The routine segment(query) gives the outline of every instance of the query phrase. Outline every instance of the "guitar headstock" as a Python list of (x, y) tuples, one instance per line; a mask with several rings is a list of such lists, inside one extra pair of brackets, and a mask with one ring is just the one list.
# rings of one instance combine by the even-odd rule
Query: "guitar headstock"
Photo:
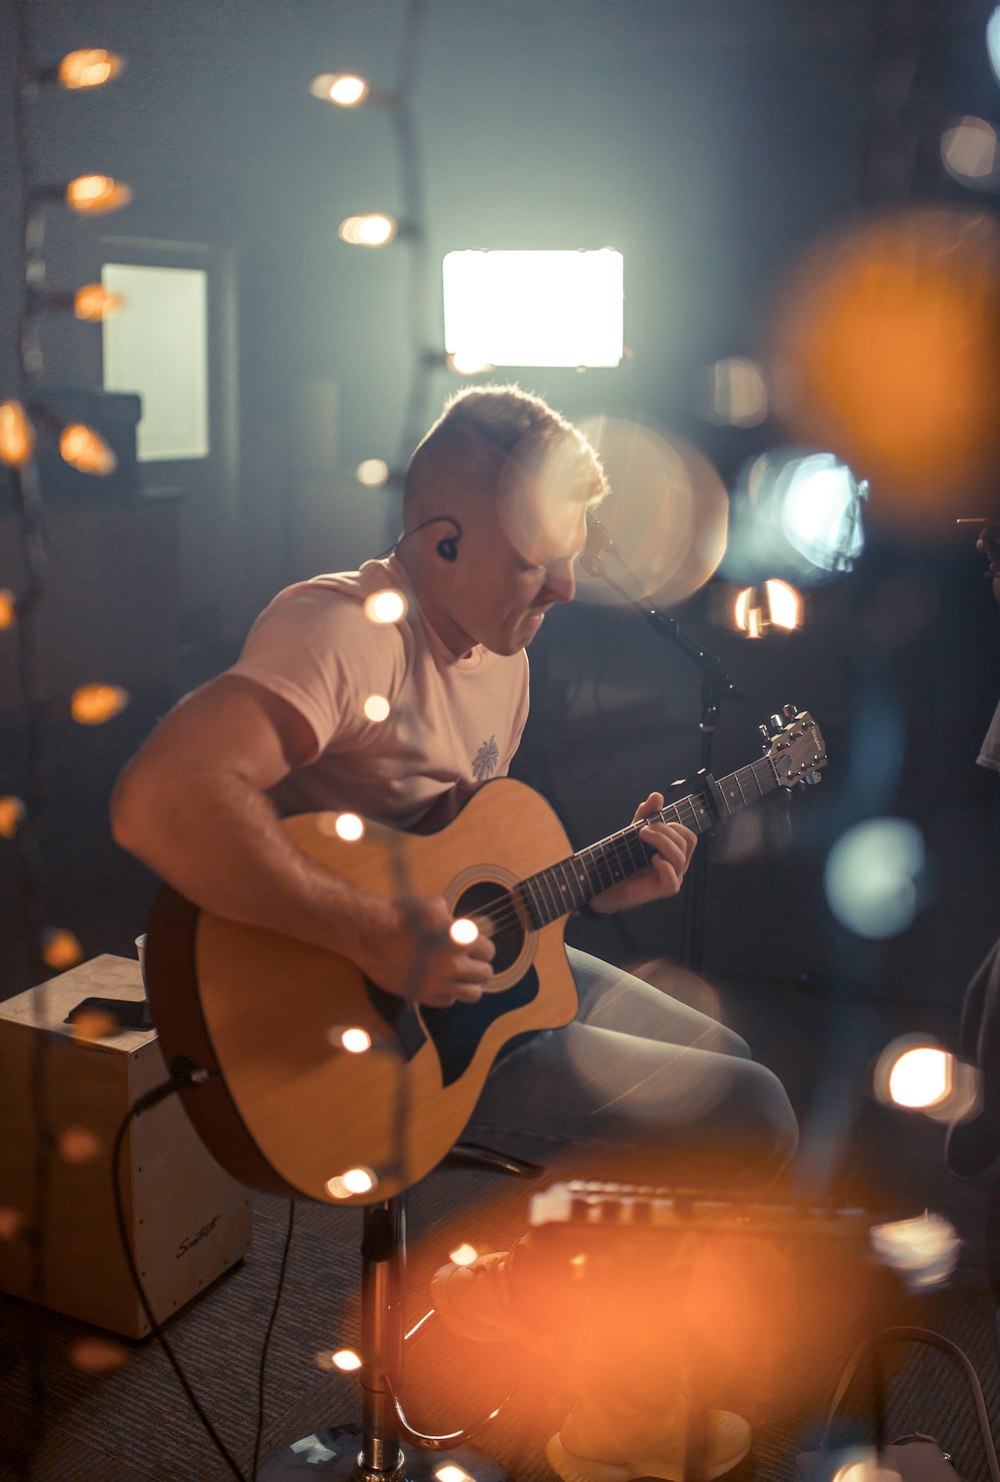
[(793, 705), (786, 704), (780, 714), (771, 715), (769, 726), (762, 724), (760, 728), (765, 738), (764, 753), (772, 763), (777, 782), (789, 789), (799, 784), (814, 785), (821, 781), (819, 773), (827, 761), (825, 745), (818, 726), (809, 713), (797, 711)]

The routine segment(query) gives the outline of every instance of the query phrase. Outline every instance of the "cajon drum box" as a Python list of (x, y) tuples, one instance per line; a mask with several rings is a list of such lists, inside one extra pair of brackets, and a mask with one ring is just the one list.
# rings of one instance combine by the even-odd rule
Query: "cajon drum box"
[[(82, 1041), (64, 1021), (72, 1008), (89, 996), (141, 1001), (143, 990), (138, 962), (103, 954), (35, 988), (0, 1003), (0, 1237), (0, 1289), (128, 1337), (141, 1337), (150, 1330), (121, 1247), (112, 1187), (112, 1151), (116, 1132), (136, 1099), (168, 1078), (155, 1031), (124, 1030), (97, 1041)], [(162, 1322), (243, 1257), (250, 1247), (250, 1193), (217, 1165), (194, 1132), (177, 1097), (170, 1097), (134, 1119), (122, 1145), (120, 1179), (125, 1223), (150, 1307)], [(33, 1072), (41, 1069), (40, 1092), (53, 1145), (38, 1174), (41, 1132), (34, 1102)], [(41, 1285), (37, 1287), (29, 1235), (40, 1223)]]

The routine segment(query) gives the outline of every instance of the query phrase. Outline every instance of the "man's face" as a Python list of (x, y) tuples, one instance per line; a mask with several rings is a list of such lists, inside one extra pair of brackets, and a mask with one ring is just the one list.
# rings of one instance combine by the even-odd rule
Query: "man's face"
[(530, 643), (540, 629), (546, 613), (554, 604), (572, 601), (575, 590), (574, 563), (587, 538), (585, 490), (568, 493), (564, 488), (547, 486), (544, 477), (521, 480), (517, 486), (495, 500), (468, 502), (456, 561), (443, 580), (440, 605), (449, 627), (442, 635), (457, 654), (479, 643), (497, 654), (512, 655)]

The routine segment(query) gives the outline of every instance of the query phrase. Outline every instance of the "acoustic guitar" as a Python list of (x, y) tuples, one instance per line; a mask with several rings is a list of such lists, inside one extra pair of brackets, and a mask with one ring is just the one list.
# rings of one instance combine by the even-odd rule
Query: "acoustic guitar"
[[(191, 1120), (213, 1155), (236, 1179), (265, 1192), (341, 1204), (377, 1203), (413, 1185), (445, 1156), (462, 1132), (498, 1052), (517, 1035), (567, 1024), (579, 1005), (562, 938), (566, 915), (647, 864), (651, 855), (635, 823), (575, 853), (554, 811), (528, 785), (501, 778), (481, 786), (454, 821), (434, 835), (411, 835), (342, 814), (316, 813), (287, 818), (282, 824), (300, 849), (362, 889), (394, 898), (439, 893), (457, 918), (469, 918), (495, 942), (494, 975), (478, 1003), (432, 1009), (380, 989), (350, 960), (275, 932), (239, 924), (197, 909), (169, 888), (160, 893), (150, 917), (146, 953), (148, 992), (166, 1063), (181, 1057), (208, 1072), (200, 1084), (181, 1093)], [(653, 819), (683, 823), (699, 835), (772, 791), (818, 780), (827, 755), (813, 717), (788, 705), (770, 724), (763, 757), (723, 778), (700, 774), (698, 790), (665, 806)]]

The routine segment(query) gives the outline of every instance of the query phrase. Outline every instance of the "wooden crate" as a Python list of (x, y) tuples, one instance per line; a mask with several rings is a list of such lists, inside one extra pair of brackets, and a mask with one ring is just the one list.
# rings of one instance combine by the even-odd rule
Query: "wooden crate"
[[(167, 1078), (155, 1031), (122, 1031), (96, 1042), (81, 1041), (63, 1021), (74, 1006), (89, 995), (140, 1001), (143, 991), (138, 962), (104, 954), (0, 1005), (0, 1232), (14, 1237), (0, 1239), (0, 1289), (126, 1336), (140, 1337), (150, 1331), (123, 1254), (114, 1205), (110, 1159), (116, 1132), (136, 1099)], [(217, 1165), (193, 1130), (176, 1096), (135, 1118), (124, 1141), (120, 1165), (123, 1208), (134, 1254), (153, 1313), (162, 1322), (245, 1255), (250, 1245), (250, 1193)], [(39, 1183), (40, 1124), (32, 1087), (37, 1070), (44, 1116), (55, 1142)], [(36, 1288), (29, 1235), (36, 1223), (41, 1225), (41, 1286)]]

